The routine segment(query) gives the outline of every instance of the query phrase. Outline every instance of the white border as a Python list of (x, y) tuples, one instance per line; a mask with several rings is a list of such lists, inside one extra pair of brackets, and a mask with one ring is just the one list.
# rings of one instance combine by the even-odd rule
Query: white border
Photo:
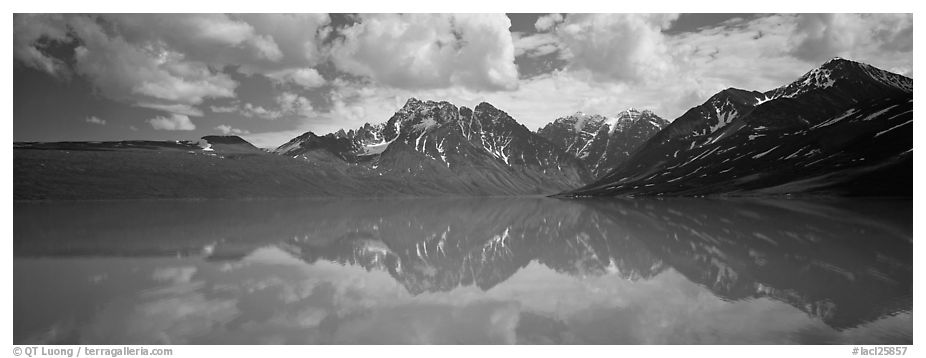
[[(132, 3), (125, 1), (80, 1), (46, 0), (9, 4), (10, 12), (4, 20), (8, 32), (12, 30), (12, 13), (23, 12), (760, 12), (914, 12), (914, 68), (920, 68), (922, 46), (916, 41), (922, 2), (885, 0), (873, 1), (845, 1), (817, 2), (802, 0), (781, 0), (758, 3), (746, 1), (631, 1), (543, 0), (515, 3), (493, 0), (437, 1), (430, 0), (348, 1), (343, 0), (326, 2), (266, 0), (249, 2), (165, 0), (143, 3)], [(443, 357), (505, 356), (528, 355), (559, 357), (580, 354), (601, 354), (611, 357), (618, 355), (693, 357), (739, 357), (748, 356), (777, 358), (795, 356), (832, 357), (851, 357), (851, 346), (706, 346), (526, 346), (510, 347), (488, 346), (247, 346), (166, 346), (174, 349), (174, 357), (207, 356), (238, 357), (271, 356), (302, 357), (322, 355), (353, 356), (383, 356), (438, 353)], [(12, 144), (13, 139), (12, 100), (12, 33), (4, 37), (5, 64), (4, 81), (6, 124), (2, 129), (8, 139), (5, 151), (8, 158), (5, 179), (7, 204), (12, 202)], [(12, 288), (12, 206), (5, 206), (5, 270), (0, 287)], [(12, 357), (12, 290), (8, 289), (3, 298), (6, 308), (2, 317), (7, 324), (3, 328), (8, 351)], [(918, 328), (922, 319), (914, 319), (914, 345), (908, 349), (907, 356), (922, 354), (917, 347), (926, 331)], [(920, 189), (914, 184), (914, 237), (922, 233), (922, 214), (916, 210)], [(918, 273), (922, 268), (914, 266), (914, 306), (918, 306), (922, 291)], [(914, 123), (914, 149), (921, 142), (923, 123)], [(923, 245), (914, 245), (914, 259), (924, 257)], [(921, 102), (914, 101), (914, 113), (926, 113)], [(919, 164), (914, 161), (914, 183), (921, 172)]]

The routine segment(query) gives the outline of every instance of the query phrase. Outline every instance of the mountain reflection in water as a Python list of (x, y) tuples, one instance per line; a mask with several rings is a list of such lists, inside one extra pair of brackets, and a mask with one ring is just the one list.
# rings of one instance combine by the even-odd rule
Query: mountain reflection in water
[(171, 201), (14, 203), (14, 343), (175, 343), (577, 343), (600, 344), (671, 343), (808, 343), (883, 344), (912, 343), (912, 201), (906, 200), (628, 199), (591, 200), (449, 198), (421, 199), (310, 201)]

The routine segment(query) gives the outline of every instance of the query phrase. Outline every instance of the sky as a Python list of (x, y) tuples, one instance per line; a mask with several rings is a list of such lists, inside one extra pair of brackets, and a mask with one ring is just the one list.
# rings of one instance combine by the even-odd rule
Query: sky
[(275, 147), (309, 130), (321, 134), (387, 121), (410, 97), (472, 107), (483, 101), (493, 104), (532, 130), (577, 111), (612, 116), (629, 107), (651, 110), (670, 121), (726, 87), (765, 91), (784, 85), (833, 57), (844, 57), (913, 78), (913, 14), (659, 14), (15, 14), (13, 20), (13, 132), (15, 141), (114, 140), (133, 139), (164, 140), (193, 139), (212, 134), (240, 135), (260, 147)]

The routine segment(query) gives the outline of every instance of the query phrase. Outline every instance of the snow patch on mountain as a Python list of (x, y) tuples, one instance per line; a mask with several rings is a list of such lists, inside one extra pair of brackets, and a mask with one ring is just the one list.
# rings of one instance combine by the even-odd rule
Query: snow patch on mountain
[(432, 117), (428, 117), (423, 119), (418, 123), (413, 126), (416, 130), (426, 131), (434, 127), (438, 124)]

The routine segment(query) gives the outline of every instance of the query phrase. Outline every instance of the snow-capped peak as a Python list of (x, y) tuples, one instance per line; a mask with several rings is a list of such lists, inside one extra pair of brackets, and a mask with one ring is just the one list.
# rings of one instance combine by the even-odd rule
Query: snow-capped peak
[(882, 70), (870, 65), (845, 59), (838, 57), (834, 57), (817, 68), (812, 69), (801, 77), (795, 82), (771, 91), (771, 98), (790, 98), (814, 90), (832, 87), (838, 82), (845, 79), (859, 81), (873, 81), (882, 85), (896, 88), (908, 92), (912, 92), (912, 79), (898, 74)]

